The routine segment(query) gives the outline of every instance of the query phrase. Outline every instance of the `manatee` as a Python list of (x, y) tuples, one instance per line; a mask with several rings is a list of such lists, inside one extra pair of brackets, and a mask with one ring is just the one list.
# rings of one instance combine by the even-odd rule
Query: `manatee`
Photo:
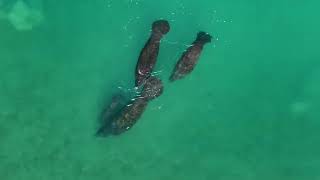
[(169, 32), (170, 28), (168, 21), (164, 20), (158, 20), (152, 23), (152, 32), (147, 42), (142, 50), (141, 50), (139, 58), (136, 66), (135, 75), (135, 84), (137, 87), (142, 85), (146, 79), (150, 77), (153, 70), (155, 66), (158, 54), (159, 53), (160, 41), (163, 36)]
[(190, 74), (196, 65), (199, 59), (199, 57), (203, 49), (204, 45), (211, 42), (212, 36), (207, 33), (203, 32), (199, 32), (196, 39), (192, 44), (183, 54), (177, 63), (170, 77), (170, 82), (180, 79), (184, 78), (186, 75)]
[[(112, 116), (103, 116), (108, 120), (105, 120), (103, 125), (99, 129), (96, 134), (100, 136), (114, 135), (118, 135), (132, 128), (134, 124), (138, 121), (145, 110), (148, 104), (148, 102), (160, 96), (163, 92), (163, 87), (162, 82), (160, 79), (153, 77), (149, 77), (145, 82), (145, 84), (143, 84), (143, 88), (141, 94), (133, 99), (127, 104), (121, 107), (116, 113), (114, 111)], [(119, 105), (118, 101), (113, 101), (108, 109), (110, 110), (105, 113), (108, 115), (107, 112), (112, 111)]]
[(97, 136), (105, 136), (107, 133), (104, 131), (108, 131), (109, 126), (113, 118), (120, 112), (122, 108), (126, 106), (128, 102), (127, 97), (126, 97), (122, 94), (118, 94), (113, 96), (111, 101), (103, 110), (99, 117), (100, 127), (96, 133)]

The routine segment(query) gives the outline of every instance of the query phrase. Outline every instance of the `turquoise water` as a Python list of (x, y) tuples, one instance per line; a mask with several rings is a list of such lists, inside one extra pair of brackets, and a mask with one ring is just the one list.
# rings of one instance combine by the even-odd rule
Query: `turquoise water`
[[(28, 30), (18, 30), (3, 16), (0, 23), (0, 180), (59, 180), (98, 180), (102, 179), (115, 180), (207, 180), (270, 180), (299, 180), (303, 179), (314, 180), (320, 178), (319, 108), (320, 104), (320, 54), (318, 48), (320, 25), (318, 10), (320, 3), (315, 0), (298, 1), (276, 0), (262, 1), (210, 0), (164, 0), (160, 1), (142, 0), (107, 0), (83, 1), (42, 1), (43, 22)], [(119, 136), (102, 139), (94, 136), (97, 125), (97, 116), (105, 99), (120, 91), (131, 92), (134, 84), (134, 70), (140, 50), (149, 36), (151, 23), (162, 17), (170, 22), (171, 30), (162, 41), (155, 73), (163, 80), (165, 88), (163, 95), (151, 102), (139, 122), (129, 131)], [(194, 39), (199, 29), (214, 35), (214, 42), (206, 46), (195, 70), (185, 79), (172, 83), (167, 80), (180, 55)]]

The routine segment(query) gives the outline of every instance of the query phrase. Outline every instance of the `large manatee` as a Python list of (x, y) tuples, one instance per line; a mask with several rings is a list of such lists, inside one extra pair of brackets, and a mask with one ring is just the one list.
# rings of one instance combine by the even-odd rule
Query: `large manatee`
[(158, 54), (159, 53), (160, 41), (163, 36), (169, 32), (170, 28), (168, 21), (164, 20), (157, 20), (159, 21), (155, 21), (152, 25), (152, 33), (144, 47), (141, 51), (136, 67), (135, 74), (136, 80), (136, 86), (141, 86), (144, 82), (144, 81), (150, 77), (153, 70), (155, 66)]
[[(149, 77), (143, 85), (142, 93), (127, 104), (119, 108), (118, 105), (120, 104), (116, 101), (113, 101), (108, 109), (114, 112), (110, 117), (108, 112), (107, 116), (102, 117), (107, 119), (103, 121), (104, 123), (97, 132), (97, 136), (105, 136), (113, 134), (114, 135), (118, 135), (128, 130), (133, 127), (133, 126), (139, 119), (145, 110), (148, 104), (148, 102), (160, 96), (163, 92), (163, 87), (162, 82), (160, 79), (153, 77)], [(115, 112), (113, 111), (116, 107), (120, 109)]]

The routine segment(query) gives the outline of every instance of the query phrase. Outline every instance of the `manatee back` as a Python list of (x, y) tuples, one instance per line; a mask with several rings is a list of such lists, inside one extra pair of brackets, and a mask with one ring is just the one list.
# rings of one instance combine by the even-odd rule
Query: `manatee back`
[(96, 134), (98, 136), (106, 136), (111, 133), (110, 130), (112, 123), (113, 120), (129, 102), (129, 98), (123, 94), (119, 93), (119, 94), (114, 95), (111, 100), (104, 108), (99, 118), (100, 126)]

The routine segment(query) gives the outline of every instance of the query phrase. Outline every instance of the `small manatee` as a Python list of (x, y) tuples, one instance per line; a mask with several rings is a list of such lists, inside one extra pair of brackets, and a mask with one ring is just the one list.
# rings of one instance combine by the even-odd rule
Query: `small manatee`
[(212, 36), (207, 33), (203, 32), (199, 32), (196, 39), (188, 49), (184, 52), (182, 56), (177, 63), (170, 77), (170, 81), (173, 81), (184, 78), (184, 77), (192, 72), (198, 61), (201, 53), (205, 44), (211, 42)]

